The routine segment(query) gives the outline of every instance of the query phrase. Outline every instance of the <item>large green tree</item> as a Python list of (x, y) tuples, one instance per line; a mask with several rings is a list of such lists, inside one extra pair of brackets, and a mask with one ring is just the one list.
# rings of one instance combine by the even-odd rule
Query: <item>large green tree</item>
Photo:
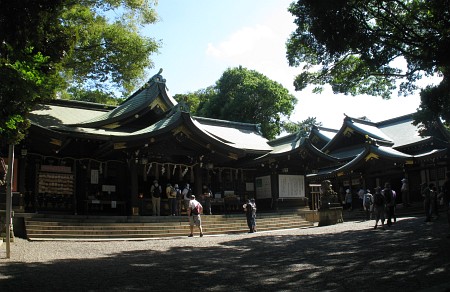
[[(205, 117), (235, 121), (240, 122), (260, 124), (262, 135), (271, 140), (281, 133), (283, 124), (281, 119), (290, 117), (298, 100), (285, 88), (280, 84), (270, 79), (264, 75), (256, 71), (247, 69), (240, 66), (239, 67), (227, 69), (213, 87), (197, 92), (195, 100), (198, 100), (197, 106), (193, 113), (194, 114)], [(188, 104), (193, 96), (185, 95), (185, 100)]]
[(304, 137), (308, 137), (311, 131), (312, 127), (317, 126), (319, 127), (322, 126), (322, 123), (317, 121), (318, 120), (314, 117), (308, 117), (308, 118), (300, 122), (296, 122), (288, 121), (284, 122), (283, 125), (284, 130), (288, 133), (300, 133), (300, 135)]
[[(302, 90), (309, 85), (315, 85), (315, 92), (321, 92), (322, 86), (329, 83), (335, 93), (356, 94), (368, 94), (388, 99), (397, 88), (400, 94), (409, 94), (417, 89), (417, 81), (424, 76), (438, 75), (443, 77), (442, 82), (435, 86), (431, 85), (421, 92), (421, 105), (418, 117), (425, 123), (440, 117), (450, 122), (450, 88), (449, 84), (450, 62), (450, 0), (368, 0), (364, 1), (350, 0), (298, 0), (289, 6), (289, 11), (296, 17), (295, 22), (298, 27), (291, 35), (287, 43), (287, 58), (291, 66), (302, 66), (303, 72), (296, 77), (294, 84), (297, 90)], [(406, 69), (399, 65), (398, 59), (406, 61)]]
[(152, 65), (149, 57), (151, 53), (157, 51), (158, 42), (139, 35), (139, 26), (155, 22), (156, 18), (152, 0), (22, 0), (20, 1), (2, 1), (0, 13), (0, 81), (0, 136), (2, 142), (16, 143), (22, 139), (28, 126), (27, 115), (34, 103), (41, 100), (55, 97), (56, 93), (63, 91), (70, 85), (75, 85), (86, 89), (111, 90), (111, 87), (127, 93), (142, 78), (145, 68)]

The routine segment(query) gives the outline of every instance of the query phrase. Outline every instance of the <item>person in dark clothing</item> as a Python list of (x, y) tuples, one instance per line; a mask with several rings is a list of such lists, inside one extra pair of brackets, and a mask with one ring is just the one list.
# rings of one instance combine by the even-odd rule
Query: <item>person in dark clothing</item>
[(204, 211), (205, 215), (212, 215), (211, 205), (212, 193), (208, 186), (204, 185), (202, 190), (201, 201), (200, 201), (204, 208)]
[(392, 221), (395, 217), (395, 197), (393, 191), (392, 191), (390, 183), (385, 183), (385, 187), (382, 192), (384, 196), (386, 204), (387, 223), (388, 227), (392, 225)]
[(431, 220), (431, 195), (432, 189), (434, 186), (435, 185), (431, 183), (428, 187), (425, 182), (424, 184), (423, 182), (421, 192), (423, 199), (423, 204), (424, 208), (425, 216), (426, 217), (425, 222), (430, 222)]
[(255, 200), (253, 199), (247, 201), (247, 203), (243, 205), (244, 210), (246, 213), (247, 223), (250, 231), (249, 232), (249, 233), (253, 233), (256, 232), (256, 207)]
[(385, 199), (381, 191), (381, 187), (376, 187), (375, 189), (375, 193), (373, 197), (374, 199), (374, 207), (376, 219), (374, 229), (377, 229), (378, 221), (381, 221), (383, 231), (385, 229), (384, 224), (385, 216)]

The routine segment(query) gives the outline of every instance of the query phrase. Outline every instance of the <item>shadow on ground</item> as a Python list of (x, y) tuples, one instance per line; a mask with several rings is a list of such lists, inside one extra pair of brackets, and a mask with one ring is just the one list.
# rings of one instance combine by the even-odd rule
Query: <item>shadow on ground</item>
[(60, 260), (51, 262), (32, 264), (10, 262), (0, 266), (0, 291), (150, 291), (384, 291), (430, 291), (431, 287), (435, 287), (437, 291), (444, 291), (450, 282), (450, 239), (446, 238), (447, 225), (444, 220), (434, 223), (424, 223), (422, 218), (408, 218), (399, 222), (389, 230), (368, 230), (348, 231), (337, 234), (327, 233), (315, 235), (279, 235), (272, 233), (247, 238), (231, 239), (220, 244), (209, 247), (184, 246), (173, 248), (165, 252), (149, 250), (138, 250), (113, 254), (105, 258), (74, 260)]

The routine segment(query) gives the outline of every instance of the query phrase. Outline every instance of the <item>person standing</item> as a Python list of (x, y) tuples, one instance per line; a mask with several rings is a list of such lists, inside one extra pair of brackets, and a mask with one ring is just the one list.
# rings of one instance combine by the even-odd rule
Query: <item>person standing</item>
[(367, 189), (363, 199), (363, 203), (366, 215), (366, 220), (371, 220), (372, 216), (373, 208), (373, 195), (371, 194), (369, 189)]
[(244, 211), (246, 212), (247, 224), (249, 228), (249, 233), (253, 233), (256, 232), (256, 207), (255, 200), (253, 199), (249, 199), (247, 203), (243, 205)]
[(204, 214), (211, 215), (212, 215), (211, 206), (211, 201), (212, 195), (211, 190), (207, 187), (209, 186), (204, 185), (203, 188), (202, 192), (201, 201), (203, 205), (205, 211)]
[(190, 185), (188, 182), (183, 189), (182, 193), (184, 204), (184, 208), (187, 214), (189, 206), (189, 204), (191, 199), (190, 198), (192, 194), (192, 189), (191, 191)]
[(384, 225), (385, 215), (385, 199), (382, 193), (381, 192), (381, 187), (376, 187), (374, 197), (373, 195), (374, 201), (374, 207), (376, 219), (374, 229), (377, 229), (378, 221), (381, 221), (383, 231), (385, 229)]
[(345, 205), (347, 210), (350, 211), (352, 211), (352, 196), (351, 191), (352, 190), (348, 189), (346, 191), (344, 202), (345, 200)]
[(435, 185), (434, 184), (432, 188), (430, 188), (431, 190), (430, 195), (431, 193), (430, 208), (430, 218), (433, 218), (434, 215), (434, 219), (439, 219), (439, 214), (438, 191)]
[(154, 180), (153, 184), (151, 187), (150, 191), (152, 198), (153, 216), (160, 216), (160, 206), (162, 190), (160, 184), (159, 186), (158, 180)]
[(189, 203), (189, 208), (188, 206), (187, 212), (189, 219), (190, 233), (188, 237), (193, 237), (193, 233), (194, 225), (198, 227), (200, 233), (200, 237), (203, 237), (203, 233), (201, 221), (201, 216), (200, 214), (202, 213), (203, 209), (202, 205), (195, 199), (195, 195), (191, 195)]
[(402, 198), (402, 202), (404, 207), (409, 207), (410, 205), (409, 195), (409, 191), (408, 180), (405, 178), (404, 177), (401, 181), (402, 183), (401, 190)]
[(394, 223), (396, 223), (396, 201), (397, 195), (395, 190), (391, 189), (393, 198), (393, 202), (392, 217)]
[(395, 206), (395, 199), (393, 191), (392, 191), (390, 183), (385, 183), (385, 187), (382, 192), (383, 196), (384, 196), (386, 204), (387, 224), (390, 227), (395, 216), (394, 210)]
[(365, 193), (364, 188), (361, 187), (358, 192), (359, 208), (364, 209), (364, 197)]
[(177, 200), (176, 196), (177, 196), (175, 188), (169, 183), (166, 188), (166, 193), (168, 200), (169, 207), (170, 213), (171, 216), (175, 216), (177, 211), (176, 210), (176, 206)]
[(434, 185), (434, 184), (431, 183), (428, 187), (426, 183), (423, 183), (422, 185), (421, 192), (423, 199), (423, 203), (425, 215), (425, 222), (430, 222), (431, 220), (431, 214), (430, 210), (431, 206), (431, 190)]
[(174, 187), (176, 194), (176, 216), (180, 216), (181, 215), (181, 211), (183, 202), (183, 198), (182, 193), (180, 189), (178, 184), (175, 184)]

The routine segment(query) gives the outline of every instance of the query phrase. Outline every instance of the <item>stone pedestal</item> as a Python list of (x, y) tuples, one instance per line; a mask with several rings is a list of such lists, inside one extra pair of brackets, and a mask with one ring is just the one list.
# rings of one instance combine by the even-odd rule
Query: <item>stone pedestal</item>
[(343, 219), (342, 212), (343, 208), (341, 207), (331, 207), (331, 208), (319, 210), (318, 214), (319, 216), (319, 226), (323, 226), (332, 225), (339, 223), (343, 223)]

